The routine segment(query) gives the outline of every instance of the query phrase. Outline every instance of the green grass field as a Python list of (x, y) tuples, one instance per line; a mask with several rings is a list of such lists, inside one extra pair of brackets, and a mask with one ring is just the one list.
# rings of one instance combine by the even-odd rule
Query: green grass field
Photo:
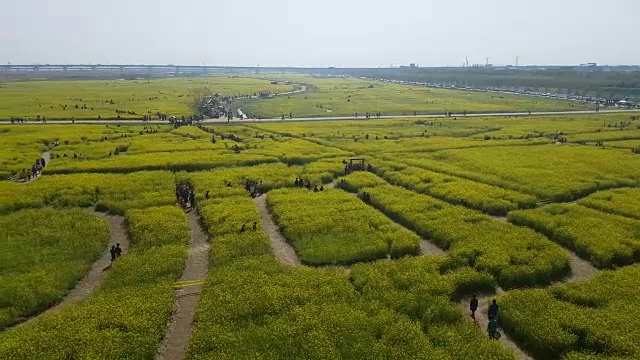
[(249, 102), (241, 107), (247, 115), (265, 118), (273, 118), (291, 114), (295, 117), (354, 116), (364, 117), (367, 112), (373, 115), (378, 112), (384, 115), (441, 114), (448, 112), (461, 113), (465, 111), (479, 113), (526, 111), (594, 109), (592, 105), (580, 104), (571, 102), (524, 96), (441, 89), (435, 89), (347, 78), (316, 78), (308, 76), (292, 76), (283, 78), (299, 84), (308, 84), (309, 92), (278, 98)]
[(266, 91), (275, 93), (292, 90), (292, 85), (272, 85), (267, 80), (248, 78), (232, 78), (224, 76), (211, 76), (213, 77), (163, 79), (157, 80), (107, 80), (61, 81), (6, 82), (0, 84), (0, 118), (5, 120), (11, 117), (27, 117), (34, 121), (38, 115), (49, 120), (60, 119), (95, 119), (99, 116), (104, 119), (117, 118), (116, 110), (135, 112), (135, 114), (121, 114), (122, 119), (141, 119), (143, 115), (154, 115), (158, 112), (170, 115), (187, 116), (194, 114), (189, 105), (189, 94), (192, 90), (207, 87), (213, 92), (229, 96), (244, 96)]
[[(639, 357), (640, 328), (633, 316), (639, 303), (637, 293), (640, 258), (640, 156), (632, 151), (640, 125), (638, 114), (620, 113), (593, 115), (372, 120), (366, 121), (262, 122), (194, 127), (103, 125), (0, 125), (0, 359), (155, 359), (173, 323), (167, 325), (178, 305), (195, 312), (195, 321), (183, 325), (185, 359), (354, 359), (513, 360), (526, 351), (536, 360), (631, 360)], [(44, 310), (60, 301), (105, 250), (107, 235), (115, 226), (93, 215), (93, 209), (119, 216), (132, 247), (102, 274), (103, 280), (81, 299), (44, 314)], [(52, 155), (41, 176), (25, 184), (9, 178), (44, 153)], [(495, 296), (500, 306), (501, 341), (488, 339), (486, 305)], [(177, 184), (189, 184), (194, 191), (195, 208), (185, 211), (176, 205)], [(370, 170), (344, 174), (350, 158), (362, 158)], [(481, 296), (477, 324), (470, 318), (468, 301), (473, 294)], [(210, 267), (189, 284), (175, 282), (192, 268), (204, 270), (204, 263)], [(211, 250), (189, 239), (204, 230)], [(296, 179), (309, 180), (310, 188), (296, 186)], [(265, 198), (252, 199), (248, 190), (255, 190)], [(26, 325), (14, 325), (32, 317)]]
[[(479, 113), (520, 111), (569, 110), (593, 109), (594, 106), (572, 102), (522, 96), (440, 89), (434, 89), (369, 81), (352, 78), (315, 78), (310, 76), (274, 74), (264, 78), (213, 76), (208, 77), (126, 80), (38, 81), (20, 82), (0, 82), (0, 118), (5, 120), (13, 117), (27, 117), (31, 120), (44, 117), (49, 120), (62, 119), (117, 119), (119, 114), (115, 110), (125, 111), (120, 115), (122, 119), (140, 119), (145, 115), (154, 115), (158, 112), (178, 116), (188, 116), (194, 114), (189, 106), (189, 94), (192, 90), (207, 87), (213, 92), (231, 96), (255, 95), (263, 91), (280, 93), (292, 90), (293, 85), (285, 85), (284, 81), (307, 85), (307, 92), (294, 95), (268, 99), (239, 100), (233, 104), (233, 108), (242, 107), (243, 111), (250, 116), (269, 118), (292, 115), (296, 117), (354, 116), (356, 112), (363, 118), (365, 113), (389, 115), (442, 114), (448, 111), (456, 113), (468, 112)], [(281, 84), (273, 85), (269, 82), (271, 78), (281, 80)]]

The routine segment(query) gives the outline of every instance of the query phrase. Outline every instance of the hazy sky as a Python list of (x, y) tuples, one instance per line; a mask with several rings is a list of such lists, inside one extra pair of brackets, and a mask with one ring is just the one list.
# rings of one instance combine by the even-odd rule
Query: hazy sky
[(467, 55), (470, 63), (484, 63), (487, 56), (494, 64), (513, 64), (518, 54), (525, 64), (575, 64), (589, 62), (608, 64), (640, 64), (640, 0), (384, 0), (106, 0), (0, 0), (0, 63), (27, 63), (198, 64), (256, 66), (368, 66), (373, 67), (417, 63), (422, 66), (461, 65)]

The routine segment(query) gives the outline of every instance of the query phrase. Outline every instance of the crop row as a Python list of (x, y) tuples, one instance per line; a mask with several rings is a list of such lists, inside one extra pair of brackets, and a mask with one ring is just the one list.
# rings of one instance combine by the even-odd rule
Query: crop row
[(107, 210), (113, 213), (122, 214), (128, 209), (171, 204), (175, 203), (174, 186), (175, 182), (174, 175), (168, 172), (161, 172), (142, 172), (127, 174), (83, 174), (43, 176), (32, 182), (24, 184), (19, 184), (7, 182), (0, 182), (0, 213), (5, 213), (24, 208), (31, 208), (47, 206), (64, 207), (88, 207), (96, 204), (97, 210)]
[(277, 162), (277, 158), (263, 155), (244, 152), (236, 154), (230, 149), (226, 150), (213, 150), (148, 153), (108, 157), (100, 160), (88, 160), (69, 158), (58, 158), (45, 168), (44, 174), (64, 174), (88, 172), (109, 173), (126, 173), (140, 171), (165, 170), (178, 171), (182, 170), (189, 171), (196, 171), (229, 166), (248, 166), (263, 163)]
[(518, 192), (449, 175), (435, 172), (420, 168), (404, 165), (399, 163), (377, 160), (370, 160), (375, 164), (374, 169), (377, 174), (392, 184), (397, 185), (432, 196), (456, 205), (463, 205), (493, 215), (504, 215), (511, 210), (534, 207), (537, 202), (537, 197), (531, 195)]
[(640, 355), (640, 346), (637, 339), (640, 334), (640, 322), (635, 314), (640, 303), (640, 297), (637, 290), (640, 285), (640, 266), (634, 265), (613, 271), (604, 271), (587, 281), (555, 286), (547, 289), (512, 291), (498, 299), (501, 306), (501, 317), (506, 331), (540, 359), (584, 360), (617, 359), (637, 359)]
[(343, 166), (339, 159), (330, 158), (313, 162), (302, 166), (298, 165), (288, 166), (282, 163), (264, 164), (248, 167), (235, 167), (213, 170), (204, 172), (182, 173), (177, 174), (178, 182), (190, 182), (196, 189), (198, 199), (208, 191), (211, 197), (244, 196), (248, 194), (245, 188), (246, 181), (255, 181), (257, 185), (257, 190), (262, 193), (274, 189), (284, 187), (294, 187), (296, 178), (308, 179), (314, 185), (319, 186), (330, 182), (343, 171)]
[[(83, 143), (89, 141), (97, 141), (106, 136), (110, 138), (119, 138), (126, 134), (128, 138), (138, 135), (140, 131), (147, 130), (142, 126), (133, 126), (121, 127), (113, 125), (102, 127), (95, 126), (77, 125), (71, 128), (65, 125), (44, 125), (32, 126), (6, 125), (0, 131), (2, 138), (0, 145), (0, 179), (5, 179), (17, 173), (23, 168), (30, 168), (34, 161), (40, 158), (42, 152), (50, 148), (56, 141), (61, 146)], [(155, 125), (154, 130), (165, 131), (169, 127)]]
[(595, 193), (578, 201), (578, 204), (599, 210), (609, 213), (640, 219), (640, 188), (619, 188)]
[(533, 230), (498, 221), (488, 216), (461, 206), (455, 206), (428, 196), (390, 185), (381, 185), (359, 190), (370, 194), (372, 204), (393, 219), (413, 230), (424, 238), (429, 239), (441, 248), (448, 250), (450, 256), (465, 262), (479, 271), (485, 271), (493, 275), (502, 287), (507, 288), (548, 284), (554, 279), (566, 275), (569, 270), (569, 258), (561, 248)]
[[(228, 140), (222, 141), (220, 140), (213, 144), (210, 139), (193, 139), (185, 137), (162, 133), (140, 136), (130, 136), (126, 138), (116, 138), (103, 141), (85, 141), (68, 145), (64, 144), (60, 144), (52, 150), (53, 161), (58, 162), (67, 161), (72, 164), (74, 154), (83, 158), (74, 162), (80, 162), (84, 159), (89, 160), (96, 160), (110, 157), (130, 155), (135, 154), (169, 152), (213, 150), (223, 150), (232, 147), (233, 142)], [(116, 148), (118, 148), (118, 154), (116, 154)]]
[[(484, 140), (461, 137), (449, 137), (441, 136), (440, 129), (436, 127), (435, 129), (429, 128), (422, 129), (416, 128), (415, 138), (407, 138), (393, 139), (394, 135), (374, 136), (368, 133), (355, 135), (347, 138), (342, 137), (321, 142), (324, 144), (333, 146), (360, 154), (365, 154), (379, 156), (405, 154), (407, 153), (419, 156), (423, 154), (440, 150), (491, 147), (518, 146), (529, 145), (540, 145), (550, 143), (550, 139), (544, 137), (540, 138), (527, 139), (499, 140)], [(457, 130), (464, 134), (464, 129)], [(422, 130), (424, 133), (417, 133)]]
[(0, 302), (0, 330), (15, 323), (41, 312), (61, 300), (66, 294), (84, 275), (89, 269), (92, 262), (104, 252), (109, 236), (106, 222), (92, 214), (78, 209), (60, 210), (46, 208), (24, 210), (0, 217)]
[(176, 207), (168, 206), (128, 212), (126, 218), (130, 225), (132, 248), (114, 263), (100, 289), (85, 300), (64, 306), (58, 311), (39, 317), (29, 324), (0, 333), (0, 359), (151, 359), (155, 357), (158, 346), (166, 330), (167, 321), (172, 312), (175, 298), (173, 286), (184, 268), (186, 253), (185, 245), (189, 236), (185, 215)]
[(281, 189), (270, 192), (267, 198), (267, 203), (286, 238), (292, 243), (304, 263), (312, 265), (346, 264), (383, 258), (387, 256), (398, 257), (419, 252), (419, 237), (394, 223), (383, 215), (367, 206), (357, 199), (344, 192), (332, 189), (316, 193), (303, 189)]
[(554, 204), (535, 209), (510, 212), (508, 216), (509, 221), (519, 225), (527, 226), (537, 230), (559, 243), (569, 248), (599, 268), (609, 268), (640, 261), (640, 221), (606, 213), (573, 204)]
[(640, 168), (640, 158), (627, 151), (572, 145), (543, 145), (541, 146), (525, 146), (474, 148), (462, 150), (445, 150), (425, 155), (420, 158), (404, 158), (396, 156), (394, 160), (423, 168), (530, 194), (542, 199), (549, 199), (555, 201), (571, 201), (602, 189), (637, 185), (640, 180), (640, 175), (635, 169)]

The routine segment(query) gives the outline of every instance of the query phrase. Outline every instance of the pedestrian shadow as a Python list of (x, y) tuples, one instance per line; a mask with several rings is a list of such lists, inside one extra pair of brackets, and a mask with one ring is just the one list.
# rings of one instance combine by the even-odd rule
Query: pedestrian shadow
[(104, 267), (102, 271), (106, 271), (111, 269), (112, 268), (112, 264), (107, 265), (105, 268)]

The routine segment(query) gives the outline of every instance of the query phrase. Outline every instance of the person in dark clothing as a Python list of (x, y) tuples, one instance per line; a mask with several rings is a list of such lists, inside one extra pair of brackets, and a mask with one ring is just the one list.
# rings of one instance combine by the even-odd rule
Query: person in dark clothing
[(498, 329), (498, 325), (497, 320), (493, 317), (489, 317), (489, 322), (487, 327), (487, 331), (490, 339), (496, 340), (500, 338), (499, 332)]
[(191, 208), (195, 208), (195, 194), (192, 190), (189, 194), (189, 203)]
[(497, 301), (494, 299), (489, 307), (488, 312), (488, 317), (496, 319), (498, 314), (499, 308), (497, 304)]
[(240, 230), (241, 233), (244, 233), (245, 232), (246, 224), (243, 224)]
[(114, 252), (116, 259), (120, 257), (122, 254), (122, 250), (119, 243), (117, 243), (115, 249), (114, 247)]
[(205, 199), (208, 200), (209, 198), (209, 190), (207, 190), (205, 194)]
[(318, 192), (319, 191), (317, 186), (314, 186), (314, 187), (313, 191), (316, 192)]
[(474, 320), (474, 321), (476, 320), (475, 313), (477, 311), (478, 305), (478, 300), (476, 295), (474, 294), (470, 302), (470, 306), (471, 316)]
[(253, 224), (253, 228), (252, 226), (253, 231), (257, 231), (257, 222), (254, 221)]
[(324, 189), (323, 185), (321, 185), (319, 189), (319, 191), (323, 191)]
[(111, 250), (110, 248), (111, 262), (112, 262), (116, 260), (115, 246), (112, 245)]

